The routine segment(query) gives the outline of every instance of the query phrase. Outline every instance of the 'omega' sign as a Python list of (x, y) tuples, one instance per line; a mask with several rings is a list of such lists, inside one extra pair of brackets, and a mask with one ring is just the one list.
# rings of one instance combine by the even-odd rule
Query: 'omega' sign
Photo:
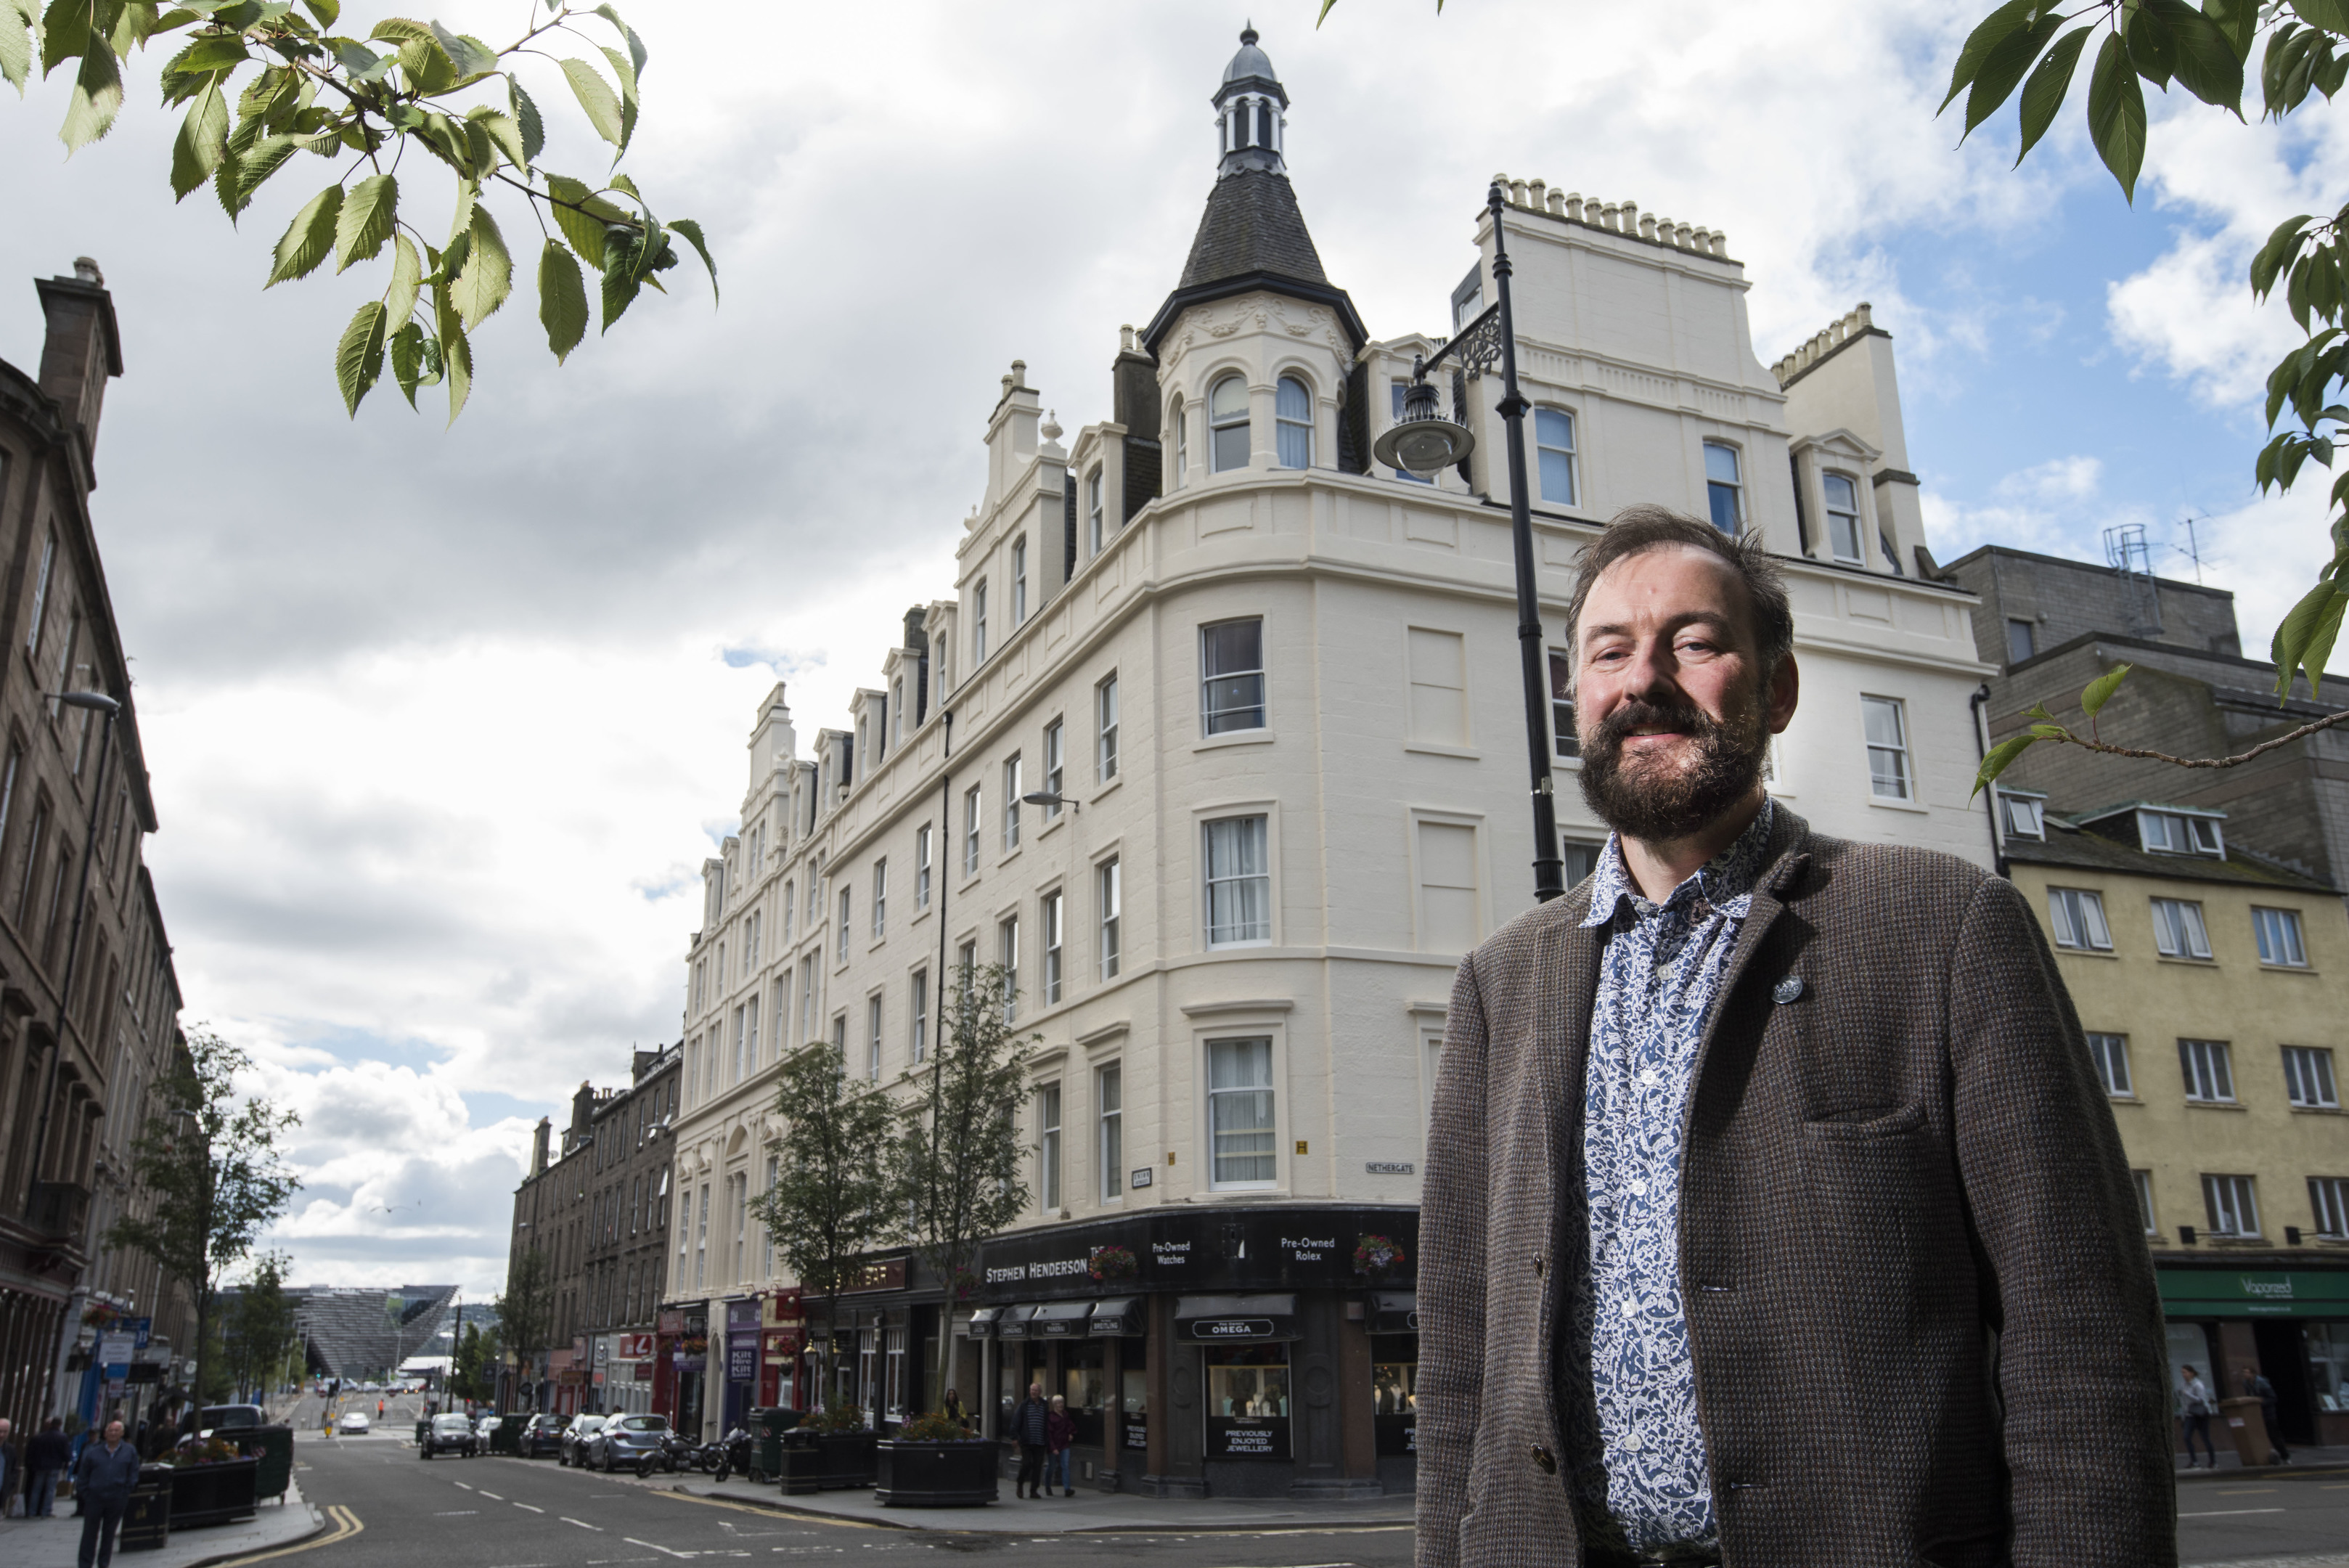
[(1275, 1325), (1269, 1318), (1226, 1318), (1195, 1321), (1191, 1326), (1195, 1339), (1203, 1340), (1269, 1338), (1273, 1333)]

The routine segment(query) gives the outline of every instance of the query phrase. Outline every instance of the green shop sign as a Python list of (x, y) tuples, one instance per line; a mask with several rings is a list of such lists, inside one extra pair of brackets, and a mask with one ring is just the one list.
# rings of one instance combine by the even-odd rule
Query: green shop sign
[(2165, 1314), (2173, 1319), (2264, 1316), (2349, 1318), (2349, 1272), (2261, 1272), (2161, 1268), (2157, 1272)]

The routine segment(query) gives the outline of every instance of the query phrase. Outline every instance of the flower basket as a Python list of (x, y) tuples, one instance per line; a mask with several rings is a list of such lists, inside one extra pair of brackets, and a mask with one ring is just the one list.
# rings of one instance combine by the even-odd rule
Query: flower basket
[(1404, 1250), (1389, 1237), (1376, 1234), (1366, 1234), (1360, 1237), (1353, 1254), (1353, 1267), (1358, 1273), (1372, 1277), (1380, 1277), (1404, 1267), (1409, 1262)]
[(1134, 1252), (1122, 1245), (1111, 1244), (1092, 1249), (1088, 1272), (1094, 1281), (1108, 1282), (1133, 1279), (1139, 1274), (1139, 1263)]

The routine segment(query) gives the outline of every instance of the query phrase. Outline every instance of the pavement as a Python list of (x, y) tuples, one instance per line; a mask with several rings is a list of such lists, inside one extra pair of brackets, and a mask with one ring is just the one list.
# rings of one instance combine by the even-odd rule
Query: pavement
[(2245, 1467), (2238, 1455), (2230, 1451), (2219, 1454), (2216, 1469), (2178, 1469), (2177, 1477), (2181, 1485), (2252, 1477), (2349, 1470), (2349, 1448), (2304, 1446), (2294, 1449), (2289, 1464)]
[[(166, 1544), (158, 1550), (117, 1554), (126, 1568), (194, 1568), (291, 1546), (340, 1529), (343, 1522), (314, 1508), (304, 1498), (296, 1477), (283, 1501), (264, 1501), (250, 1521), (171, 1531)], [(61, 1502), (53, 1518), (0, 1520), (0, 1560), (12, 1568), (77, 1568), (83, 1521), (74, 1515), (70, 1502)]]
[(1289, 1499), (1166, 1499), (1079, 1489), (1077, 1495), (1021, 1501), (1005, 1486), (995, 1504), (968, 1508), (910, 1508), (880, 1506), (868, 1488), (786, 1496), (775, 1485), (754, 1485), (738, 1479), (721, 1485), (704, 1476), (658, 1475), (644, 1480), (620, 1477), (627, 1484), (758, 1507), (801, 1517), (851, 1521), (881, 1527), (924, 1531), (1016, 1532), (1025, 1537), (1080, 1533), (1239, 1532), (1389, 1526), (1407, 1529), (1413, 1521), (1415, 1501), (1410, 1494), (1342, 1502), (1306, 1502)]

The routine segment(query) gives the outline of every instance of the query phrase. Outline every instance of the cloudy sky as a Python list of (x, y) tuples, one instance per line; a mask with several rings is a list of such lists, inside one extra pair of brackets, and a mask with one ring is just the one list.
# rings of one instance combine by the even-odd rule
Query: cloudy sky
[[(278, 1236), (304, 1281), (497, 1282), (528, 1127), (582, 1080), (622, 1081), (632, 1045), (675, 1038), (700, 861), (735, 821), (753, 705), (781, 677), (806, 736), (873, 678), (904, 607), (947, 591), (960, 521), (981, 489), (983, 422), (1015, 356), (1070, 430), (1104, 416), (1119, 324), (1145, 322), (1175, 278), (1214, 171), (1211, 93), (1247, 11), (1181, 0), (815, 5), (789, 0), (665, 0), (627, 8), (652, 53), (632, 171), (663, 215), (698, 217), (719, 255), (724, 302), (685, 274), (558, 369), (545, 350), (528, 289), (476, 335), (477, 392), (453, 430), (384, 388), (349, 421), (331, 381), (335, 337), (380, 277), (328, 275), (264, 292), (270, 244), (326, 168), (298, 158), (233, 229), (205, 192), (174, 206), (150, 57), (109, 140), (63, 158), (63, 77), (1, 107), (0, 358), (36, 366), (41, 324), (30, 281), (97, 256), (117, 299), (128, 368), (109, 395), (95, 503), (163, 826), (150, 847), (189, 1011), (253, 1050), (264, 1090), (305, 1116), (295, 1150), (307, 1184)], [(1290, 95), (1290, 171), (1327, 267), (1380, 337), (1441, 327), (1488, 177), (1501, 170), (1723, 229), (1748, 269), (1757, 351), (1767, 363), (1862, 298), (1894, 337), (1933, 546), (1946, 559), (1989, 539), (2101, 560), (2104, 527), (2144, 523), (2162, 571), (2191, 577), (2190, 516), (2208, 579), (2237, 589), (2247, 647), (2261, 648), (2320, 559), (2322, 489), (2261, 504), (2249, 483), (2261, 375), (2293, 329), (2247, 303), (2243, 265), (2275, 221), (2333, 204), (2316, 177), (2349, 133), (2322, 105), (2277, 130), (2157, 99), (2149, 176), (2132, 212), (2066, 119), (2018, 173), (2010, 117), (1964, 148), (1933, 109), (1973, 7), (1887, 0), (1642, 5), (1346, 0), (1317, 33), (1313, 0), (1249, 0)], [(602, 161), (543, 60), (551, 166), (590, 174)], [(443, 5), (440, 19), (496, 43), (520, 31), (525, 0)], [(411, 180), (411, 212), (438, 212), (447, 186)], [(388, 6), (345, 0), (359, 31)]]

